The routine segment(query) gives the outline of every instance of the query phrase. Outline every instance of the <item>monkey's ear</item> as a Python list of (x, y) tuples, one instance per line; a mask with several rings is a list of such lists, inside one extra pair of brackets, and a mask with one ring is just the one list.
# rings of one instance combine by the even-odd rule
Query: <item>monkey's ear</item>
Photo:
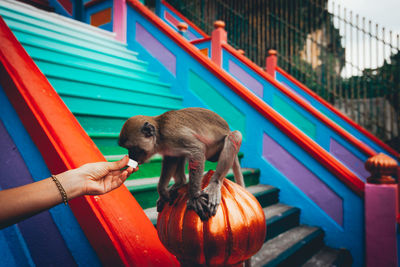
[(149, 122), (145, 122), (141, 129), (141, 131), (145, 136), (146, 137), (150, 137), (155, 135), (155, 129), (154, 125), (150, 124)]

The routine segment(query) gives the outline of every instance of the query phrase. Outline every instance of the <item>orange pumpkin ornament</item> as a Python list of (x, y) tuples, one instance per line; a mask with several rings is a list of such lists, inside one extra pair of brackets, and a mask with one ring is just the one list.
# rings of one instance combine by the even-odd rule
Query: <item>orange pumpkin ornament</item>
[[(201, 221), (200, 217), (192, 210), (187, 209), (186, 204), (188, 199), (187, 190), (187, 185), (179, 189), (179, 196), (172, 205), (166, 204), (158, 216), (157, 225), (157, 229), (159, 237), (164, 246), (185, 266), (222, 266), (239, 265), (256, 253), (261, 247), (265, 239), (266, 229), (265, 216), (261, 206), (254, 196), (242, 187), (237, 184), (226, 179), (224, 179), (221, 189), (221, 201), (216, 214), (207, 221)], [(211, 177), (214, 172), (210, 170), (203, 179), (203, 188), (208, 184)]]

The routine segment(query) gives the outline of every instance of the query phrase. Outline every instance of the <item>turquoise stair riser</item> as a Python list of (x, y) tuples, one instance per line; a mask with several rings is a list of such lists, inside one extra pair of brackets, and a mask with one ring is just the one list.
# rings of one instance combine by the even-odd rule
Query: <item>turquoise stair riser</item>
[(139, 79), (129, 78), (130, 79), (117, 76), (96, 72), (80, 69), (73, 68), (65, 65), (55, 65), (48, 62), (38, 61), (37, 64), (44, 74), (49, 78), (56, 77), (63, 79), (75, 80), (81, 82), (87, 82), (96, 83), (105, 86), (109, 86), (114, 87), (116, 86), (129, 89), (135, 89), (144, 90), (148, 91), (153, 92), (169, 93), (167, 85), (157, 83), (157, 80), (149, 81)]
[[(162, 165), (162, 156), (155, 156), (148, 161), (148, 162), (143, 164), (139, 166), (139, 171), (133, 175), (128, 179), (146, 178), (159, 177), (161, 173)], [(246, 186), (255, 185), (259, 183), (259, 170), (247, 170), (246, 173), (246, 178), (245, 182)], [(206, 171), (211, 170), (215, 170), (217, 163), (215, 162), (206, 161), (204, 169)], [(185, 167), (185, 172), (188, 173), (188, 163)], [(227, 178), (234, 178), (229, 174)], [(240, 152), (239, 159), (241, 159), (242, 155)], [(125, 154), (127, 154), (127, 150), (125, 148)]]
[[(0, 5), (0, 11), (2, 15), (6, 21), (11, 20), (15, 21), (24, 22), (30, 25), (35, 25), (36, 27), (60, 33), (80, 39), (85, 40), (91, 43), (98, 44), (123, 51), (126, 45), (116, 40), (112, 40), (109, 36), (105, 36), (101, 34), (97, 33), (92, 30), (82, 30), (81, 26), (78, 28), (74, 27), (73, 29), (68, 23), (67, 25), (61, 20), (59, 18), (50, 20), (49, 21), (39, 17), (30, 14), (27, 10), (19, 11)], [(137, 55), (137, 53), (133, 51), (129, 51), (133, 55)]]
[(100, 51), (92, 50), (88, 50), (82, 47), (74, 46), (67, 43), (62, 43), (55, 41), (51, 39), (44, 38), (40, 36), (29, 35), (26, 33), (22, 33), (17, 30), (13, 30), (13, 32), (16, 36), (19, 41), (24, 45), (28, 45), (36, 47), (40, 47), (51, 51), (60, 52), (66, 54), (75, 55), (81, 57), (95, 59), (98, 61), (116, 65), (120, 65), (128, 67), (135, 68), (139, 64), (146, 68), (146, 65), (139, 63), (141, 62), (136, 60), (130, 61), (122, 56), (120, 57), (116, 57), (111, 54), (106, 54)]
[(66, 96), (73, 96), (78, 97), (89, 98), (94, 97), (100, 100), (103, 99), (109, 101), (113, 101), (129, 103), (136, 105), (141, 105), (141, 103), (147, 103), (153, 106), (162, 106), (173, 107), (179, 106), (181, 102), (181, 98), (170, 95), (163, 95), (147, 94), (143, 91), (133, 91), (116, 88), (107, 87), (81, 83), (74, 82), (66, 80), (51, 79), (50, 82), (54, 88), (57, 88), (57, 92), (61, 95)]
[(106, 117), (104, 116), (88, 115), (82, 114), (75, 114), (75, 116), (81, 125), (86, 131), (90, 135), (91, 132), (105, 132), (110, 133), (115, 132), (119, 132), (128, 117), (114, 117), (108, 116)]
[(81, 40), (58, 33), (39, 28), (14, 21), (10, 20), (6, 21), (8, 25), (14, 32), (18, 32), (20, 34), (24, 34), (28, 35), (32, 38), (42, 38), (46, 40), (50, 40), (54, 43), (62, 45), (68, 45), (77, 48), (83, 48), (89, 51), (96, 51), (101, 52), (105, 54), (113, 55), (121, 59), (134, 60), (138, 60), (135, 54), (121, 51), (118, 49), (109, 48), (104, 46), (100, 44), (94, 44), (90, 43), (85, 40)]
[(164, 101), (176, 103), (181, 103), (183, 97), (174, 95), (169, 92), (162, 87), (158, 87), (152, 84), (145, 83), (144, 81), (138, 81), (132, 82), (132, 86), (121, 84), (105, 84), (100, 81), (92, 81), (87, 77), (79, 77), (75, 80), (66, 78), (61, 75), (55, 76), (48, 74), (46, 74), (51, 84), (58, 90), (63, 93), (74, 92), (81, 89), (84, 91), (94, 91), (92, 92), (104, 91), (104, 93), (113, 92), (116, 94), (127, 94), (127, 98), (133, 97), (138, 98), (143, 98), (144, 102), (142, 103), (147, 103), (146, 99), (142, 97), (150, 97), (152, 101), (159, 103)]
[(104, 155), (123, 155), (127, 154), (127, 150), (123, 148), (118, 146), (118, 138), (97, 138), (91, 137), (94, 142), (99, 149), (103, 154)]
[[(95, 58), (90, 58), (86, 56), (81, 56), (74, 54), (68, 53), (65, 51), (57, 51), (53, 49), (45, 49), (39, 46), (23, 43), (24, 47), (30, 55), (35, 61), (39, 59), (45, 61), (53, 61), (57, 60), (66, 64), (75, 65), (79, 67), (84, 67), (92, 69), (99, 71), (106, 71), (114, 74), (118, 74), (122, 75), (129, 76), (136, 72), (140, 73), (144, 76), (154, 77), (157, 78), (158, 76), (152, 73), (146, 72), (146, 67), (141, 64), (134, 64), (134, 61), (130, 62), (127, 62), (126, 66), (120, 64), (114, 64), (111, 62), (100, 61)], [(132, 66), (127, 66), (128, 64)]]
[(143, 105), (141, 106), (137, 105), (133, 105), (129, 103), (124, 103), (112, 101), (105, 100), (91, 99), (86, 99), (78, 97), (65, 96), (61, 95), (62, 99), (71, 111), (75, 116), (84, 115), (91, 115), (96, 116), (128, 118), (132, 116), (144, 114), (148, 114), (155, 115), (163, 113), (172, 109), (176, 109), (180, 107), (168, 107), (150, 106), (151, 102), (148, 106)]

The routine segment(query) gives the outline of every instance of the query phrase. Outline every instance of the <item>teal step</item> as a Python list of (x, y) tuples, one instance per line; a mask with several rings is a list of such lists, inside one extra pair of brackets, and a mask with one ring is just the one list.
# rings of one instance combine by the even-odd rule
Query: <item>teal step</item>
[(125, 88), (118, 86), (120, 85), (111, 86), (107, 86), (97, 83), (80, 82), (71, 80), (67, 80), (61, 77), (48, 79), (54, 88), (56, 88), (57, 92), (62, 95), (76, 95), (89, 96), (87, 95), (97, 96), (101, 98), (106, 98), (117, 99), (123, 97), (122, 99), (135, 100), (135, 103), (164, 103), (168, 106), (176, 106), (182, 104), (182, 97), (166, 92), (154, 92), (137, 87)]
[(73, 36), (65, 35), (64, 33), (60, 33), (49, 30), (47, 28), (37, 27), (34, 25), (26, 24), (26, 21), (17, 21), (10, 17), (4, 16), (8, 26), (14, 31), (16, 31), (21, 34), (26, 34), (33, 38), (43, 38), (51, 40), (55, 43), (63, 44), (67, 44), (75, 47), (84, 48), (91, 51), (96, 51), (101, 52), (105, 54), (113, 54), (121, 58), (125, 57), (130, 60), (137, 60), (137, 53), (130, 51), (123, 47), (107, 46), (100, 42), (93, 42)]
[(35, 62), (44, 74), (50, 79), (55, 78), (86, 83), (90, 83), (105, 86), (112, 87), (116, 87), (128, 89), (132, 90), (133, 89), (144, 91), (151, 93), (170, 93), (170, 89), (168, 84), (162, 83), (155, 79), (151, 80), (147, 80), (140, 77), (136, 78), (132, 77), (123, 77), (99, 72), (91, 71), (83, 69), (78, 69), (62, 64), (62, 63), (55, 65), (50, 62), (38, 61)]
[[(134, 179), (159, 177), (161, 172), (162, 166), (162, 156), (157, 154), (151, 158), (148, 162), (139, 166), (139, 171), (135, 173), (132, 177)], [(248, 186), (258, 184), (259, 180), (259, 169), (249, 169), (248, 176), (245, 181)], [(206, 161), (204, 169), (207, 173), (208, 170), (215, 170), (217, 163), (215, 162)], [(239, 159), (240, 161), (243, 157), (243, 153), (238, 153)], [(250, 179), (250, 172), (254, 173), (253, 174), (254, 178)], [(185, 169), (188, 174), (188, 165), (187, 163)], [(128, 152), (125, 148), (123, 154), (127, 154)]]
[(80, 67), (84, 67), (97, 70), (101, 70), (115, 73), (119, 73), (127, 75), (131, 75), (132, 72), (145, 73), (150, 76), (157, 77), (160, 76), (147, 70), (147, 65), (141, 62), (137, 61), (121, 61), (115, 62), (111, 61), (101, 60), (97, 57), (90, 57), (86, 54), (78, 55), (64, 50), (62, 51), (51, 48), (49, 49), (36, 44), (30, 44), (26, 42), (22, 42), (23, 45), (32, 58), (41, 60), (46, 61), (53, 61), (57, 59), (62, 62), (68, 63), (75, 64)]
[(147, 114), (154, 113), (159, 114), (163, 113), (167, 111), (182, 108), (179, 106), (159, 106), (153, 103), (133, 105), (134, 101), (130, 101), (128, 100), (124, 102), (115, 101), (104, 99), (98, 99), (94, 96), (90, 98), (77, 97), (73, 96), (61, 95), (64, 102), (70, 110), (78, 118), (81, 116), (94, 116), (110, 118), (123, 118), (127, 119), (132, 116), (139, 114)]
[[(94, 44), (98, 44), (103, 46), (118, 50), (124, 50), (127, 45), (115, 40), (113, 33), (97, 28), (87, 24), (83, 24), (76, 21), (54, 13), (43, 12), (39, 10), (33, 10), (28, 7), (19, 4), (15, 1), (8, 1), (2, 0), (0, 3), (0, 13), (5, 20), (10, 20), (24, 22), (39, 28), (69, 36), (84, 40)], [(138, 54), (132, 51), (133, 56)]]
[(62, 51), (52, 51), (39, 47), (35, 47), (25, 44), (23, 44), (25, 48), (31, 57), (36, 61), (42, 61), (56, 63), (61, 62), (64, 64), (81, 69), (91, 70), (103, 73), (108, 73), (119, 76), (126, 77), (138, 77), (152, 79), (158, 79), (160, 75), (150, 72), (141, 66), (130, 66), (132, 67), (123, 66), (120, 64), (113, 64), (109, 62), (103, 62), (99, 61), (95, 58), (81, 57), (71, 54), (67, 54)]
[(144, 70), (147, 66), (147, 63), (146, 63), (126, 54), (122, 53), (117, 54), (112, 52), (112, 50), (107, 50), (103, 49), (99, 50), (99, 47), (89, 46), (83, 47), (72, 44), (66, 42), (60, 41), (55, 40), (47, 36), (41, 36), (37, 35), (33, 32), (21, 32), (19, 29), (11, 28), (14, 34), (17, 38), (22, 44), (44, 49), (55, 52), (60, 52), (64, 54), (74, 55), (78, 57), (95, 59), (100, 62), (109, 63), (116, 65), (120, 65), (128, 67), (136, 68), (140, 67)]
[[(129, 190), (144, 210), (155, 206), (156, 202), (158, 198), (157, 186), (158, 178), (142, 178), (140, 179), (131, 179), (126, 181), (125, 184)], [(252, 169), (243, 169), (243, 174), (246, 184), (258, 183), (259, 175), (259, 171)], [(233, 180), (233, 174), (228, 172), (227, 178)], [(139, 173), (134, 173), (132, 177)], [(173, 183), (171, 180), (171, 184)]]

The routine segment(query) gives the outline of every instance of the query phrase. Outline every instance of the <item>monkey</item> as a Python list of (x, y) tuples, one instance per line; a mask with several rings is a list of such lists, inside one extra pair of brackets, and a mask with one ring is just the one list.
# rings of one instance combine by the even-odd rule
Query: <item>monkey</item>
[[(221, 200), (221, 189), (222, 181), (232, 166), (235, 180), (239, 185), (244, 186), (243, 177), (237, 155), (241, 146), (242, 138), (240, 131), (231, 131), (227, 122), (215, 112), (202, 108), (186, 108), (179, 110), (171, 110), (157, 116), (147, 116), (139, 115), (131, 117), (124, 123), (119, 136), (118, 145), (127, 149), (129, 157), (141, 164), (145, 162), (152, 156), (157, 153), (163, 156), (161, 173), (157, 188), (159, 196), (157, 203), (157, 211), (161, 212), (166, 202), (172, 204), (177, 197), (178, 189), (186, 184), (185, 165), (188, 160), (189, 164), (188, 199), (187, 209), (193, 209), (199, 216), (204, 221), (215, 215)], [(201, 182), (204, 170), (204, 165), (206, 160), (214, 162), (218, 161), (215, 171), (207, 187), (201, 190)], [(169, 182), (172, 176), (176, 182), (168, 189)]]

